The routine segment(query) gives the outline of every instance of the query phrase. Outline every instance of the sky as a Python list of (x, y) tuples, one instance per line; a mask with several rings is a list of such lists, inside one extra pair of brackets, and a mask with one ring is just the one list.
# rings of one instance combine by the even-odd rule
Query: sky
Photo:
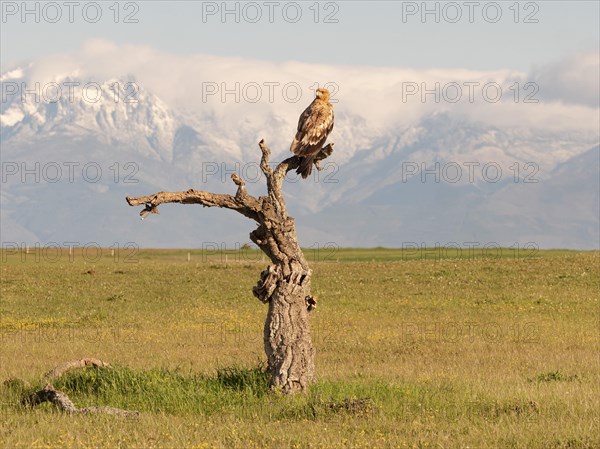
[[(411, 124), (427, 114), (447, 111), (499, 126), (522, 126), (536, 129), (598, 131), (600, 86), (599, 2), (469, 2), (327, 2), (183, 2), (6, 2), (2, 2), (2, 71), (7, 82), (16, 67), (25, 67), (29, 86), (74, 77), (101, 82), (132, 79), (176, 109), (196, 116), (200, 120), (213, 120), (229, 125), (223, 132), (237, 131), (240, 119), (251, 123), (262, 112), (277, 114), (273, 122), (296, 119), (298, 107), (311, 101), (316, 83), (332, 89), (339, 118), (353, 116), (362, 118), (351, 126), (365, 126), (374, 134)], [(243, 87), (258, 83), (262, 91), (260, 102), (240, 101), (220, 95), (240, 82)], [(289, 102), (281, 88), (291, 81), (300, 84), (302, 99)], [(482, 87), (491, 82), (502, 88), (500, 101), (491, 100)], [(267, 100), (267, 83), (279, 83), (274, 102)], [(454, 92), (454, 86), (459, 85), (461, 97), (457, 103), (448, 99)], [(424, 93), (432, 88), (442, 92), (441, 101)], [(17, 117), (2, 111), (3, 123), (12, 123)], [(206, 96), (211, 85), (221, 89), (219, 93)], [(477, 84), (472, 102), (468, 83)]]
[(399, 2), (385, 1), (285, 2), (205, 2), (195, 1), (77, 2), (73, 7), (64, 2), (30, 2), (2, 1), (0, 60), (3, 72), (24, 62), (41, 56), (73, 51), (89, 39), (106, 39), (120, 45), (126, 44), (147, 46), (159, 51), (182, 56), (200, 54), (258, 59), (269, 61), (294, 61), (323, 64), (413, 68), (460, 68), (474, 70), (490, 70), (507, 69), (525, 71), (569, 56), (577, 52), (597, 51), (599, 47), (599, 1), (481, 2)]

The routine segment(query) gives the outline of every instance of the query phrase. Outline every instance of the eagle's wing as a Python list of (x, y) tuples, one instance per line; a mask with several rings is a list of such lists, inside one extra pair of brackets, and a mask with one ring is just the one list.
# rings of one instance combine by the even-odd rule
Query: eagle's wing
[(297, 132), (301, 132), (304, 128), (307, 121), (311, 115), (315, 102), (312, 102), (303, 112), (299, 118), (297, 129)]
[(304, 110), (299, 119), (297, 128), (297, 132), (293, 141), (290, 147), (290, 151), (294, 153), (294, 154), (298, 154), (302, 149), (303, 144), (301, 143), (303, 135), (306, 134), (304, 130), (309, 119), (311, 115), (314, 104), (314, 101)]
[(294, 141), (292, 143), (290, 150), (297, 155), (303, 155), (319, 150), (324, 143), (327, 137), (333, 128), (334, 117), (333, 116), (333, 109), (330, 105), (317, 102), (313, 102), (302, 114), (299, 119), (298, 128)]

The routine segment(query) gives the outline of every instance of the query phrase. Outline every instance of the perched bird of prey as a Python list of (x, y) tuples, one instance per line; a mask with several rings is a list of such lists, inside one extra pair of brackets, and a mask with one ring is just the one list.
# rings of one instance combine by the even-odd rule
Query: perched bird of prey
[(316, 92), (316, 97), (310, 105), (304, 110), (299, 119), (296, 135), (289, 150), (302, 158), (301, 162), (296, 172), (301, 174), (302, 178), (307, 178), (311, 173), (314, 159), (320, 151), (333, 128), (334, 122), (333, 106), (329, 103), (330, 93), (326, 88), (319, 88)]

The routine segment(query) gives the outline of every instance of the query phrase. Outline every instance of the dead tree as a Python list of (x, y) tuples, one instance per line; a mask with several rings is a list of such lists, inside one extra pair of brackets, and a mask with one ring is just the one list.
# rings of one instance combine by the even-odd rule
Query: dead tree
[[(316, 307), (316, 302), (311, 295), (311, 270), (298, 243), (294, 219), (288, 215), (282, 189), (284, 178), (289, 171), (297, 169), (302, 159), (297, 156), (289, 157), (272, 169), (269, 163), (270, 150), (262, 139), (258, 144), (262, 152), (260, 167), (265, 176), (268, 194), (257, 198), (247, 193), (244, 181), (236, 174), (230, 176), (238, 188), (235, 195), (213, 193), (191, 189), (183, 192), (163, 192), (141, 197), (126, 197), (130, 206), (146, 205), (140, 213), (142, 218), (151, 213), (158, 213), (157, 207), (164, 203), (200, 204), (206, 207), (220, 207), (234, 210), (255, 221), (259, 226), (250, 233), (250, 239), (270, 258), (271, 263), (262, 273), (257, 285), (253, 289), (253, 294), (264, 303), (268, 303), (268, 311), (264, 328), (264, 346), (268, 361), (267, 368), (272, 387), (279, 389), (286, 393), (306, 390), (308, 385), (314, 378), (314, 350), (310, 335), (309, 312)], [(323, 148), (315, 159), (315, 165), (320, 169), (319, 162), (333, 153), (333, 144), (329, 144)]]

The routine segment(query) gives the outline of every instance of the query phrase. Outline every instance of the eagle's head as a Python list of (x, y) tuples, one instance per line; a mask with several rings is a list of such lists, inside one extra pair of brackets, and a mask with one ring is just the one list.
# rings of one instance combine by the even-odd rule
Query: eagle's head
[(316, 91), (316, 97), (321, 100), (324, 101), (329, 101), (330, 97), (330, 91), (324, 88), (318, 88)]

